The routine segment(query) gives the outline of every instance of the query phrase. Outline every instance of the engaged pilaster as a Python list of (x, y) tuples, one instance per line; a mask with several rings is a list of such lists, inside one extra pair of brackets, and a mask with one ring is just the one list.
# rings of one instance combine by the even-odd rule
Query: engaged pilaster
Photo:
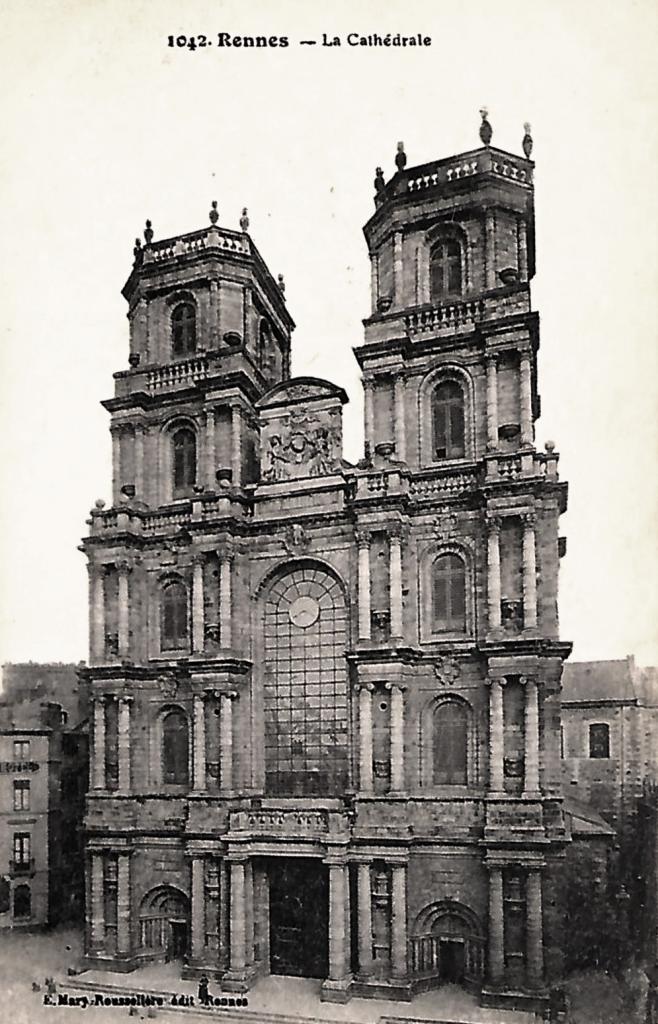
[(544, 964), (543, 945), (542, 875), (540, 869), (533, 869), (528, 872), (526, 883), (526, 920), (527, 964), (528, 980), (532, 988), (541, 988), (543, 983)]
[(349, 901), (348, 870), (346, 862), (331, 861), (329, 865), (329, 975), (323, 986), (322, 992), (323, 998), (338, 1001), (345, 1001), (348, 996), (351, 979), (349, 968), (350, 935), (349, 928)]
[(498, 392), (497, 369), (497, 360), (495, 356), (488, 356), (486, 363), (487, 405), (487, 446), (490, 451), (496, 450), (498, 446)]
[(237, 405), (231, 406), (231, 458), (232, 480), (234, 486), (239, 487), (242, 485), (242, 416), (240, 407)]
[(358, 634), (360, 640), (371, 640), (371, 610), (370, 579), (370, 543), (371, 537), (369, 532), (361, 530), (356, 533), (358, 552)]
[(215, 476), (216, 463), (215, 426), (216, 419), (214, 409), (206, 410), (205, 419), (205, 480), (207, 489), (213, 491), (216, 485)]
[(369, 861), (358, 863), (357, 889), (358, 929), (358, 955), (359, 973), (362, 978), (366, 979), (372, 976), (374, 964), (373, 957), (372, 901), (371, 880), (371, 869)]
[(245, 927), (246, 919), (245, 896), (245, 860), (235, 860), (230, 862), (230, 972), (236, 976), (243, 976), (246, 968), (246, 958)]
[(372, 721), (372, 695), (374, 688), (373, 684), (367, 683), (362, 683), (357, 686), (359, 697), (359, 786), (361, 794), (368, 795), (373, 793), (373, 744)]
[(396, 459), (402, 462), (406, 462), (406, 424), (405, 417), (406, 413), (405, 400), (405, 396), (406, 382), (405, 377), (400, 374), (395, 378), (394, 389), (395, 423), (395, 445)]
[(118, 702), (118, 730), (117, 735), (118, 757), (118, 791), (125, 794), (129, 793), (131, 788), (131, 763), (130, 740), (130, 709), (134, 698), (130, 696), (121, 696)]
[(400, 524), (396, 524), (389, 530), (389, 593), (391, 637), (398, 639), (402, 638), (404, 634), (403, 621), (403, 601), (402, 597), (403, 583), (402, 560), (402, 538)]
[(192, 591), (192, 644), (193, 652), (198, 653), (203, 652), (205, 644), (205, 631), (204, 590), (204, 575), (205, 555), (199, 553), (194, 557), (193, 568)]
[(230, 648), (232, 644), (232, 569), (233, 553), (229, 546), (224, 546), (218, 551), (219, 565), (219, 599), (220, 643), (223, 648)]
[(374, 409), (373, 405), (374, 399), (374, 383), (372, 378), (364, 377), (362, 380), (364, 395), (364, 438), (366, 446), (372, 446), (374, 438)]
[(407, 980), (407, 918), (406, 865), (394, 864), (392, 868), (391, 913), (391, 978), (400, 981)]
[(538, 691), (537, 683), (533, 678), (525, 677), (520, 680), (525, 686), (524, 729), (525, 748), (524, 761), (524, 796), (539, 796), (539, 724)]
[(100, 852), (91, 852), (91, 907), (90, 938), (92, 950), (99, 951), (104, 947), (105, 939), (105, 903), (104, 880), (104, 855)]
[(489, 786), (491, 794), (499, 794), (504, 792), (504, 732), (503, 679), (493, 677), (488, 680), (490, 690), (489, 713)]
[(402, 793), (404, 789), (404, 691), (406, 687), (400, 683), (387, 683), (386, 686), (391, 695), (390, 702), (390, 763), (391, 793)]
[(501, 578), (500, 555), (500, 519), (496, 517), (488, 517), (487, 522), (488, 578), (487, 582), (488, 590), (488, 617), (490, 630), (499, 629), (501, 625)]
[(92, 785), (93, 789), (103, 791), (106, 787), (106, 718), (105, 714), (106, 700), (104, 696), (96, 696), (93, 700), (93, 748)]
[(194, 961), (199, 962), (203, 960), (205, 944), (205, 894), (204, 890), (205, 860), (204, 856), (192, 856), (191, 861), (191, 895), (192, 899), (191, 912), (191, 954)]
[(104, 584), (105, 566), (88, 562), (90, 617), (89, 621), (90, 641), (90, 659), (93, 666), (105, 660), (105, 589)]
[(533, 444), (532, 400), (531, 379), (531, 357), (529, 351), (523, 350), (520, 355), (519, 371), (520, 375), (520, 392), (521, 444), (526, 447)]
[(130, 935), (130, 909), (131, 905), (130, 878), (130, 852), (120, 851), (117, 855), (117, 953), (124, 956), (129, 955), (131, 950)]
[(233, 702), (237, 697), (237, 693), (233, 691), (221, 692), (220, 699), (220, 788), (222, 792), (231, 792), (233, 787)]
[(498, 866), (489, 866), (489, 960), (488, 967), (490, 983), (494, 986), (499, 986), (502, 982), (504, 974), (504, 921), (502, 868)]
[(536, 558), (535, 517), (533, 513), (527, 513), (522, 516), (523, 530), (523, 552), (522, 556), (523, 576), (523, 589), (524, 629), (533, 629), (537, 627), (537, 593)]
[(193, 752), (193, 789), (198, 792), (204, 792), (206, 788), (206, 737), (205, 704), (204, 696), (200, 694), (195, 694), (193, 699), (194, 713)]
[(123, 560), (117, 563), (118, 585), (118, 653), (120, 658), (125, 659), (129, 657), (130, 637), (130, 616), (129, 593), (129, 576), (131, 569), (129, 561)]

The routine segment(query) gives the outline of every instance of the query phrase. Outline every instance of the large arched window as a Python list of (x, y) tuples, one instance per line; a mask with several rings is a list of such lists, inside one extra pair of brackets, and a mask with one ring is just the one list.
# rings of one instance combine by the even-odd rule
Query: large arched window
[(194, 431), (186, 426), (177, 430), (172, 436), (173, 452), (173, 488), (175, 497), (189, 492), (196, 482), (196, 437)]
[(196, 311), (194, 305), (189, 302), (178, 303), (173, 311), (171, 319), (172, 335), (172, 352), (174, 357), (189, 355), (196, 351)]
[(432, 407), (433, 441), (433, 453), (435, 460), (464, 458), (465, 454), (464, 403), (463, 390), (457, 382), (450, 380), (439, 383), (434, 392)]
[(187, 785), (189, 781), (188, 726), (186, 717), (182, 710), (174, 708), (166, 713), (162, 722), (162, 764), (163, 780), (165, 784)]
[(186, 585), (179, 581), (170, 581), (163, 587), (162, 600), (161, 645), (163, 650), (178, 650), (185, 649), (188, 644), (188, 598)]
[(464, 561), (456, 555), (448, 553), (437, 557), (432, 568), (432, 632), (462, 633), (466, 631), (466, 582)]
[(31, 891), (28, 885), (23, 884), (18, 886), (14, 889), (13, 896), (13, 915), (15, 919), (28, 918), (31, 916)]
[(460, 244), (455, 240), (442, 240), (435, 245), (431, 252), (430, 265), (431, 297), (433, 301), (440, 301), (445, 298), (462, 295), (462, 253)]
[(451, 701), (438, 705), (434, 713), (433, 760), (433, 780), (435, 785), (467, 785), (467, 712), (464, 705)]

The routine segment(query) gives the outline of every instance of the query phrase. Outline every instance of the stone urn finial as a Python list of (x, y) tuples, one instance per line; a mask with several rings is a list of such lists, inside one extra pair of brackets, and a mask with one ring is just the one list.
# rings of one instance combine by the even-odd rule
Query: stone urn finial
[(250, 222), (248, 215), (248, 211), (245, 206), (242, 210), (242, 214), (239, 221), (240, 227), (243, 232), (247, 232)]
[(488, 118), (488, 109), (484, 107), (479, 110), (482, 119), (479, 131), (479, 135), (482, 142), (485, 146), (489, 146), (492, 138), (493, 130)]
[(285, 288), (286, 288), (285, 284), (284, 275), (281, 273), (279, 273), (277, 279), (278, 286), (281, 292), (285, 295)]
[(404, 143), (401, 141), (397, 143), (397, 150), (395, 158), (396, 168), (397, 166), (398, 171), (402, 171), (406, 165), (407, 161), (407, 157), (404, 148)]
[(151, 244), (154, 234), (152, 227), (152, 223), (150, 219), (147, 219), (145, 223), (144, 236), (145, 241), (147, 246)]
[(383, 169), (380, 167), (376, 167), (376, 174), (374, 182), (374, 187), (377, 194), (381, 193), (385, 188), (385, 182), (383, 173)]
[(136, 262), (140, 260), (143, 254), (142, 253), (141, 241), (138, 236), (135, 240), (135, 244), (133, 250), (133, 255)]
[(522, 148), (527, 159), (530, 159), (533, 148), (533, 139), (531, 133), (531, 124), (527, 122), (524, 125), (524, 136), (522, 142)]
[(209, 212), (209, 220), (214, 227), (218, 222), (219, 216), (217, 208), (217, 201), (213, 200), (211, 203), (211, 209)]

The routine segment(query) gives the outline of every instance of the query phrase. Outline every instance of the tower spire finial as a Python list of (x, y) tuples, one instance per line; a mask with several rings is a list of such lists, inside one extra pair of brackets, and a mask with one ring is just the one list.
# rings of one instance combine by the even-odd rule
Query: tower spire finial
[(524, 136), (522, 142), (522, 148), (527, 159), (530, 159), (533, 148), (533, 139), (531, 133), (531, 124), (528, 122), (524, 122)]
[(243, 232), (247, 232), (250, 222), (249, 220), (247, 207), (242, 208), (242, 214), (239, 221), (240, 227)]
[(214, 227), (218, 222), (219, 216), (217, 208), (217, 201), (213, 200), (211, 203), (211, 209), (209, 213), (209, 220)]
[(482, 119), (479, 131), (479, 135), (481, 140), (485, 146), (489, 146), (492, 138), (493, 130), (488, 118), (488, 110), (486, 107), (482, 107), (479, 111)]
[(147, 246), (151, 244), (154, 234), (152, 227), (152, 223), (150, 219), (147, 219), (145, 223), (144, 235), (145, 241)]
[(404, 148), (404, 143), (401, 141), (397, 143), (397, 150), (395, 160), (396, 165), (398, 170), (402, 171), (406, 165), (407, 157)]

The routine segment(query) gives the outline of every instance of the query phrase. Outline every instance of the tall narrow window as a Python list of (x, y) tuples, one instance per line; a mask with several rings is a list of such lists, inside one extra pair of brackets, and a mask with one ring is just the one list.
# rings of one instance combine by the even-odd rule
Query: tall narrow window
[(14, 862), (16, 866), (27, 866), (30, 862), (31, 854), (30, 833), (14, 833), (13, 842)]
[(182, 582), (172, 581), (165, 585), (162, 597), (162, 611), (161, 646), (163, 650), (178, 650), (187, 648), (188, 638), (188, 601), (187, 588)]
[(192, 354), (196, 348), (196, 312), (193, 303), (180, 303), (173, 311), (171, 320), (172, 328), (172, 352), (174, 357)]
[(165, 715), (162, 725), (162, 741), (163, 781), (168, 784), (188, 785), (189, 780), (188, 741), (188, 725), (186, 717), (182, 711), (174, 708)]
[(270, 357), (271, 335), (269, 325), (265, 319), (261, 319), (259, 329), (259, 344), (258, 361), (259, 367), (263, 370), (267, 370)]
[(457, 555), (445, 554), (437, 558), (433, 566), (432, 623), (434, 632), (465, 632), (466, 627), (465, 572), (464, 562)]
[(29, 760), (30, 754), (30, 740), (15, 740), (13, 744), (13, 757), (14, 761), (24, 761)]
[(604, 723), (598, 723), (589, 725), (589, 758), (597, 758), (606, 759), (610, 757), (609, 731), (609, 726)]
[(438, 243), (432, 250), (430, 266), (431, 286), (431, 296), (433, 301), (460, 295), (462, 291), (462, 270), (461, 247), (456, 240), (446, 240)]
[(453, 702), (439, 705), (434, 714), (434, 783), (438, 785), (465, 785), (467, 781), (467, 715), (466, 708)]
[(173, 445), (173, 459), (174, 467), (173, 478), (174, 496), (188, 493), (196, 482), (196, 437), (192, 429), (184, 427), (175, 432), (172, 439)]
[(13, 805), (15, 811), (28, 811), (30, 808), (30, 784), (29, 780), (16, 780), (13, 785), (14, 795)]
[(465, 453), (464, 408), (463, 392), (459, 384), (453, 381), (444, 381), (438, 385), (434, 392), (433, 399), (433, 446), (435, 460), (463, 458)]

